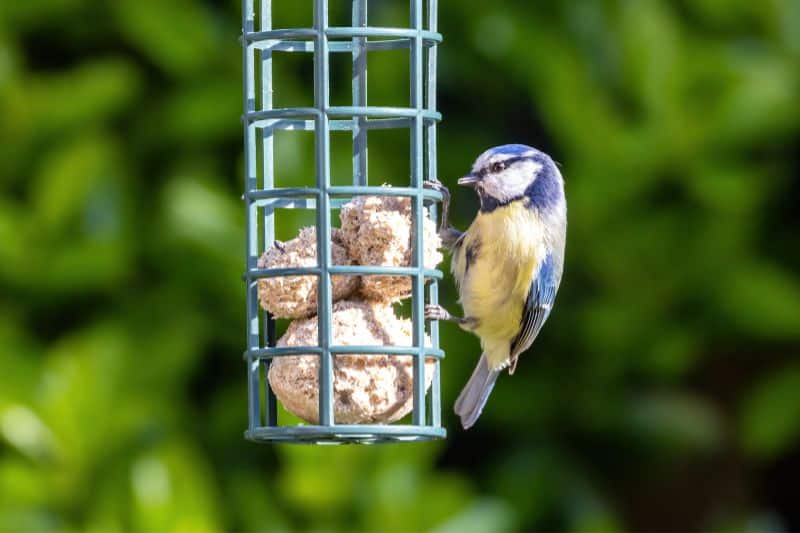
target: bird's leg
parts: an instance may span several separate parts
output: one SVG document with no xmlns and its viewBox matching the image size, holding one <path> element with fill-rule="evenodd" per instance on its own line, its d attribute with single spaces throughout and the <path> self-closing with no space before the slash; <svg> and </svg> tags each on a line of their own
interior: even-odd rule
<svg viewBox="0 0 800 533">
<path fill-rule="evenodd" d="M 441 221 L 438 233 L 445 247 L 451 248 L 461 236 L 461 232 L 449 224 L 449 212 L 451 196 L 448 188 L 438 181 L 428 180 L 423 183 L 424 187 L 440 192 L 443 198 L 442 203 Z"/>
<path fill-rule="evenodd" d="M 464 233 L 451 226 L 444 229 L 440 230 L 439 235 L 443 245 L 445 248 L 452 251 L 454 247 Z"/>
<path fill-rule="evenodd" d="M 455 322 L 465 329 L 473 329 L 477 324 L 477 319 L 469 317 L 456 317 L 449 312 L 440 305 L 436 304 L 430 304 L 425 306 L 425 317 L 430 320 L 449 321 Z"/>
</svg>

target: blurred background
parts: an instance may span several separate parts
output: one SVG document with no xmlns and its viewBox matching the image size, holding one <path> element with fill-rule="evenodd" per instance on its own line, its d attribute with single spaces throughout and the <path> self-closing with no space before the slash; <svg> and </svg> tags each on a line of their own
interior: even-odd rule
<svg viewBox="0 0 800 533">
<path fill-rule="evenodd" d="M 570 218 L 566 271 L 556 311 L 513 378 L 503 377 L 476 428 L 462 432 L 450 408 L 479 354 L 478 340 L 445 323 L 442 330 L 446 442 L 367 447 L 267 446 L 243 440 L 246 423 L 244 266 L 240 4 L 237 0 L 4 0 L 0 6 L 0 530 L 146 530 L 595 531 L 668 530 L 753 531 L 800 530 L 800 277 L 800 1 L 680 0 L 541 2 L 518 0 L 440 2 L 440 159 L 440 178 L 452 185 L 484 148 L 509 142 L 531 143 L 559 160 L 566 179 Z M 408 103 L 408 60 L 407 51 L 372 53 L 369 62 L 370 103 L 399 105 Z M 408 132 L 370 134 L 370 180 L 401 183 L 408 179 Z M 279 133 L 276 172 L 279 186 L 308 183 L 313 177 L 311 134 Z M 311 103 L 311 55 L 276 58 L 276 105 Z M 409 18 L 406 0 L 371 0 L 369 10 L 374 25 L 406 26 Z M 311 1 L 274 2 L 276 27 L 311 25 Z M 349 57 L 334 61 L 332 101 L 349 102 Z M 471 191 L 455 190 L 455 223 L 465 228 L 478 207 Z M 334 140 L 334 180 L 349 180 L 349 139 Z M 332 1 L 331 24 L 349 25 L 347 1 Z M 440 286 L 445 305 L 457 310 L 450 276 Z M 279 237 L 293 237 L 300 219 L 278 227 Z"/>
</svg>

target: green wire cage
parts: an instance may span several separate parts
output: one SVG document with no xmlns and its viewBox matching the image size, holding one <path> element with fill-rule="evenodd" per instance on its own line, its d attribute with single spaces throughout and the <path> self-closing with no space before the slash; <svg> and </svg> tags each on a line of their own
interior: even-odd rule
<svg viewBox="0 0 800 533">
<path fill-rule="evenodd" d="M 437 304 L 439 270 L 424 268 L 422 222 L 425 208 L 436 218 L 436 202 L 443 200 L 440 193 L 422 186 L 426 180 L 437 181 L 436 128 L 441 117 L 436 108 L 436 48 L 442 37 L 437 31 L 437 0 L 410 0 L 410 28 L 369 27 L 367 20 L 367 0 L 352 0 L 352 27 L 329 27 L 328 0 L 314 0 L 313 28 L 272 29 L 272 0 L 243 0 L 244 113 L 246 234 L 247 340 L 248 408 L 249 422 L 245 437 L 250 440 L 315 443 L 365 443 L 438 439 L 447 435 L 441 424 L 439 368 L 443 353 L 439 348 L 438 323 L 430 322 L 430 346 L 425 346 L 424 302 Z M 332 299 L 331 278 L 332 274 L 409 276 L 412 282 L 411 300 L 412 346 L 339 346 L 332 344 Z M 411 198 L 412 238 L 411 267 L 333 265 L 331 257 L 331 210 L 358 195 L 391 195 Z M 410 424 L 337 424 L 333 411 L 334 357 L 344 354 L 383 354 L 413 357 L 413 408 Z M 317 276 L 318 345 L 305 347 L 276 347 L 275 318 L 258 307 L 258 279 L 291 275 Z M 278 419 L 277 400 L 266 377 L 273 358 L 296 355 L 319 356 L 318 424 L 280 425 Z M 317 267 L 260 269 L 256 263 L 265 245 L 275 240 L 276 209 L 314 209 L 318 256 Z M 369 185 L 367 156 L 369 130 L 400 128 L 410 130 L 410 182 L 408 186 L 387 188 Z M 410 107 L 369 107 L 367 99 L 367 55 L 373 51 L 409 49 Z M 314 131 L 315 183 L 302 187 L 281 187 L 274 180 L 275 157 L 274 133 L 281 130 Z M 277 53 L 312 53 L 314 107 L 273 108 L 273 55 Z M 330 131 L 352 131 L 352 186 L 331 186 Z M 330 106 L 330 54 L 350 54 L 352 58 L 352 106 Z M 426 393 L 425 359 L 435 359 L 431 390 Z"/>
</svg>

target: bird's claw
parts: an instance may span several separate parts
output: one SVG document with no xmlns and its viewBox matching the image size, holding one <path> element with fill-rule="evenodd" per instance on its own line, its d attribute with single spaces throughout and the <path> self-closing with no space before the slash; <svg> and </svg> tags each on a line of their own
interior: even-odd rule
<svg viewBox="0 0 800 533">
<path fill-rule="evenodd" d="M 425 318 L 431 320 L 449 320 L 451 317 L 450 313 L 441 306 L 437 304 L 430 304 L 425 306 Z"/>
<path fill-rule="evenodd" d="M 441 234 L 447 230 L 450 226 L 449 221 L 449 207 L 451 196 L 449 189 L 444 184 L 437 180 L 427 180 L 423 182 L 423 187 L 439 192 L 442 196 L 442 207 L 441 222 L 438 231 Z"/>
<path fill-rule="evenodd" d="M 449 190 L 444 184 L 437 180 L 425 180 L 423 183 L 423 187 L 429 189 L 440 192 L 444 195 L 449 196 Z"/>
</svg>

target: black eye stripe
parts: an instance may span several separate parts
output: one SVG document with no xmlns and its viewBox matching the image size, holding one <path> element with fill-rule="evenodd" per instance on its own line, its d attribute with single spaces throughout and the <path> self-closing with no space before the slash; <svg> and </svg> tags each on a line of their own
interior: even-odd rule
<svg viewBox="0 0 800 533">
<path fill-rule="evenodd" d="M 483 177 L 490 172 L 499 172 L 520 161 L 535 161 L 535 158 L 530 156 L 518 156 L 506 159 L 502 161 L 495 162 L 484 168 L 479 171 L 478 174 Z"/>
</svg>

